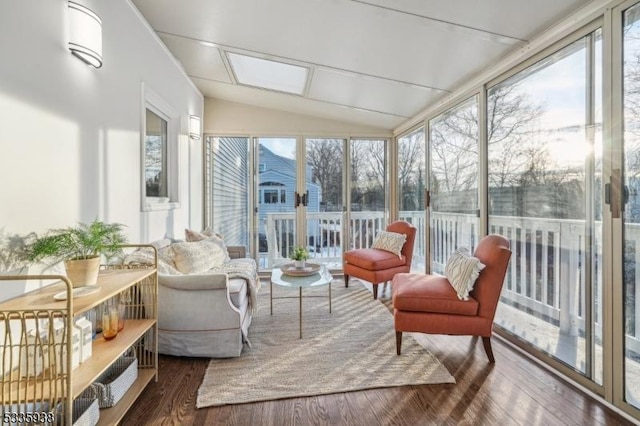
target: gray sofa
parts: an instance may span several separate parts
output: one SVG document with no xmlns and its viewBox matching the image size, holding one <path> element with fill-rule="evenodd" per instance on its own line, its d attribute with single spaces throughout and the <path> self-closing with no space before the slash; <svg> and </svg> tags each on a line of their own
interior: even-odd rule
<svg viewBox="0 0 640 426">
<path fill-rule="evenodd" d="M 175 268 L 171 240 L 163 240 L 152 243 L 158 250 L 158 353 L 179 356 L 223 358 L 239 356 L 247 339 L 256 294 L 260 284 L 257 274 L 255 260 L 246 258 L 244 247 L 227 247 L 230 259 L 221 266 L 202 273 L 182 274 Z"/>
</svg>

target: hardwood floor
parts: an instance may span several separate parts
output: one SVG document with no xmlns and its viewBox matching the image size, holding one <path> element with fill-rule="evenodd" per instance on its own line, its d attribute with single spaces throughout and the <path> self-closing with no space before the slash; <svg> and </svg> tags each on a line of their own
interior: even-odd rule
<svg viewBox="0 0 640 426">
<path fill-rule="evenodd" d="M 633 424 L 494 338 L 492 340 L 496 364 L 488 364 L 481 340 L 463 336 L 429 336 L 430 350 L 447 368 L 456 379 L 456 384 L 428 385 L 378 389 L 346 393 L 199 409 L 195 408 L 197 391 L 208 364 L 207 359 L 160 356 L 159 382 L 150 384 L 123 420 L 122 425 L 384 425 L 455 425 L 459 424 L 482 425 L 622 425 Z M 382 295 L 382 301 L 390 307 L 389 293 Z"/>
</svg>

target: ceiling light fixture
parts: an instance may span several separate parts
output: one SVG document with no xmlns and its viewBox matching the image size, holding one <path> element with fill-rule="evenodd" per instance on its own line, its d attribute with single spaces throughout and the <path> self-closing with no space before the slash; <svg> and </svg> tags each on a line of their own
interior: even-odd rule
<svg viewBox="0 0 640 426">
<path fill-rule="evenodd" d="M 102 21 L 94 12 L 82 5 L 70 1 L 68 2 L 69 20 L 69 39 L 68 46 L 72 54 L 79 58 L 86 63 L 96 68 L 102 67 Z"/>
</svg>

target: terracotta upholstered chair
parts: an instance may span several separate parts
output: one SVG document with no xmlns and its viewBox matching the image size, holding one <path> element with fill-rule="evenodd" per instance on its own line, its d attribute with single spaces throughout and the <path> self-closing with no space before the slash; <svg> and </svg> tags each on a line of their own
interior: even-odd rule
<svg viewBox="0 0 640 426">
<path fill-rule="evenodd" d="M 493 321 L 511 254 L 508 240 L 500 235 L 490 235 L 481 239 L 473 255 L 485 265 L 478 277 L 468 300 L 461 300 L 446 277 L 421 274 L 399 274 L 394 277 L 392 286 L 393 290 L 394 322 L 396 333 L 397 355 L 401 354 L 402 332 L 417 332 L 429 334 L 460 335 L 482 336 L 484 348 L 490 362 L 495 362 L 490 341 L 492 331 Z"/>
<path fill-rule="evenodd" d="M 345 287 L 348 287 L 350 275 L 372 283 L 373 285 L 373 297 L 377 300 L 378 290 L 378 284 L 385 283 L 393 278 L 396 274 L 410 271 L 416 231 L 415 227 L 409 223 L 404 221 L 397 221 L 390 224 L 386 229 L 387 231 L 406 235 L 406 240 L 401 250 L 401 256 L 384 250 L 372 248 L 350 250 L 345 253 L 343 264 Z"/>
</svg>

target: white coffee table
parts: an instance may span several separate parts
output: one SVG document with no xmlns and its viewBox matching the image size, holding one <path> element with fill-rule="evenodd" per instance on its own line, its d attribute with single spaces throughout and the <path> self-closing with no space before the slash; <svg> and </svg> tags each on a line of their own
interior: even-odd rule
<svg viewBox="0 0 640 426">
<path fill-rule="evenodd" d="M 328 285 L 329 289 L 328 295 L 329 297 L 329 313 L 332 313 L 331 296 L 331 283 L 333 279 L 325 265 L 320 265 L 319 271 L 309 276 L 292 276 L 283 274 L 281 268 L 275 265 L 272 270 L 270 284 L 270 312 L 273 316 L 273 299 L 296 298 L 293 296 L 273 297 L 273 284 L 283 287 L 298 288 L 299 292 L 298 296 L 299 300 L 299 337 L 302 338 L 302 292 L 303 288 L 307 288 L 318 287 Z M 326 297 L 324 296 L 304 296 L 307 297 Z"/>
</svg>

